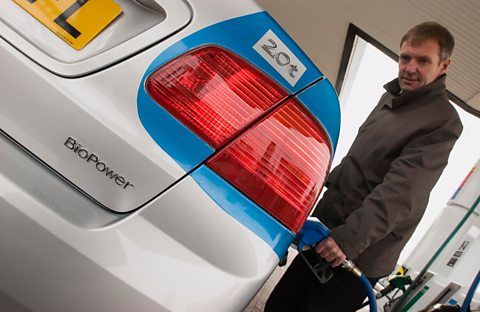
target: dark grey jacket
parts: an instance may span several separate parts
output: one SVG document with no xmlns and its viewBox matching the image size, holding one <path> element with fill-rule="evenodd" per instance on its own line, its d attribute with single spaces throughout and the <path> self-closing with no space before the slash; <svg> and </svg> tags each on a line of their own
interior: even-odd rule
<svg viewBox="0 0 480 312">
<path fill-rule="evenodd" d="M 349 151 L 342 161 L 330 174 L 327 181 L 328 188 L 313 214 L 332 230 L 332 236 L 340 246 L 349 259 L 353 260 L 366 275 L 371 278 L 386 276 L 394 269 L 398 256 L 424 214 L 430 192 L 440 176 L 447 163 L 450 152 L 463 129 L 459 116 L 448 100 L 445 90 L 445 74 L 433 82 L 417 90 L 400 93 L 400 89 L 397 78 L 384 86 L 387 91 L 361 127 Z"/>
</svg>

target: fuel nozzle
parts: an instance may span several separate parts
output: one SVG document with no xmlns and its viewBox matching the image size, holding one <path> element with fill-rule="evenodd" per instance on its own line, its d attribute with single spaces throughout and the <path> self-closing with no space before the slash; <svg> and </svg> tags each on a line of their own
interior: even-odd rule
<svg viewBox="0 0 480 312">
<path fill-rule="evenodd" d="M 300 256 L 301 256 L 314 275 L 322 284 L 327 282 L 333 276 L 333 272 L 329 263 L 318 255 L 314 250 L 315 245 L 329 236 L 330 232 L 326 226 L 317 219 L 308 219 L 305 223 L 295 239 L 295 243 Z M 304 247 L 308 247 L 308 249 L 304 251 Z"/>
<path fill-rule="evenodd" d="M 317 243 L 328 237 L 330 234 L 330 230 L 317 219 L 307 219 L 303 226 L 297 235 L 295 239 L 298 251 L 301 252 L 306 245 L 311 248 Z"/>
<path fill-rule="evenodd" d="M 384 289 L 377 293 L 376 298 L 378 299 L 386 295 L 392 291 L 396 289 L 399 289 L 405 292 L 405 287 L 406 285 L 410 285 L 412 283 L 412 279 L 408 275 L 404 276 L 400 275 L 395 275 L 395 276 L 389 279 L 388 284 Z"/>
<path fill-rule="evenodd" d="M 316 244 L 329 236 L 330 232 L 327 227 L 317 220 L 307 220 L 295 239 L 299 254 L 304 260 L 309 268 L 319 281 L 321 283 L 327 282 L 332 277 L 333 272 L 329 263 L 318 255 L 313 248 Z M 360 282 L 364 286 L 368 296 L 368 303 L 370 306 L 370 311 L 377 311 L 377 307 L 373 289 L 368 279 L 351 260 L 346 260 L 342 263 L 342 267 L 359 277 Z M 308 246 L 311 248 L 304 252 L 303 247 Z"/>
</svg>

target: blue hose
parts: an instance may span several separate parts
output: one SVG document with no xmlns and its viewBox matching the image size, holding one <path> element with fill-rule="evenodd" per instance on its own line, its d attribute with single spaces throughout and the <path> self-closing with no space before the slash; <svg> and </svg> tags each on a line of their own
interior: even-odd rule
<svg viewBox="0 0 480 312">
<path fill-rule="evenodd" d="M 461 308 L 460 312 L 466 312 L 473 298 L 473 296 L 479 283 L 480 277 L 480 271 L 478 271 L 476 276 L 474 280 L 471 285 L 471 286 L 463 303 Z"/>
<path fill-rule="evenodd" d="M 367 277 L 362 273 L 359 278 L 362 283 L 362 284 L 367 292 L 369 306 L 370 308 L 370 312 L 377 312 L 378 310 L 376 302 L 375 293 L 374 295 L 373 289 Z"/>
</svg>

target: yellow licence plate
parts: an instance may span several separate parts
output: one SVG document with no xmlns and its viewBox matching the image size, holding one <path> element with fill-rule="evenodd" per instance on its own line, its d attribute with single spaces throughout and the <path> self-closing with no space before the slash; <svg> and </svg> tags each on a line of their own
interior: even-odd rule
<svg viewBox="0 0 480 312">
<path fill-rule="evenodd" d="M 117 17 L 122 13 L 121 7 L 112 0 L 12 0 L 15 2 L 54 33 L 76 50 L 80 50 Z"/>
</svg>

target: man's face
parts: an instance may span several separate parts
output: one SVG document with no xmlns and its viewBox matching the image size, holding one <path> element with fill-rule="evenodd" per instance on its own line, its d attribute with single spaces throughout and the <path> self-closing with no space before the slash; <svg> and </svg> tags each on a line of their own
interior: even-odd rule
<svg viewBox="0 0 480 312">
<path fill-rule="evenodd" d="M 439 55 L 439 45 L 434 39 L 429 39 L 416 46 L 412 46 L 410 42 L 408 41 L 403 42 L 400 50 L 399 67 L 399 72 L 398 76 L 401 89 L 411 91 L 426 85 L 434 81 L 439 76 L 445 73 L 450 63 L 450 58 L 441 61 Z"/>
</svg>

